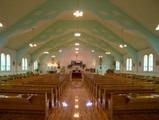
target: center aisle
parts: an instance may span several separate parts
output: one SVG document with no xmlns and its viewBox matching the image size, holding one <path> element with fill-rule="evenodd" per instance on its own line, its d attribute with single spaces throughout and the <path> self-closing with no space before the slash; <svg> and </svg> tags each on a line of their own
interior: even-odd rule
<svg viewBox="0 0 159 120">
<path fill-rule="evenodd" d="M 70 81 L 66 87 L 63 94 L 61 98 L 60 107 L 55 110 L 54 113 L 55 114 L 52 114 L 49 120 L 108 120 L 107 116 L 106 115 L 103 110 L 95 105 L 95 103 L 92 103 L 91 95 L 89 93 L 84 83 L 83 82 L 78 80 L 79 81 Z"/>
</svg>

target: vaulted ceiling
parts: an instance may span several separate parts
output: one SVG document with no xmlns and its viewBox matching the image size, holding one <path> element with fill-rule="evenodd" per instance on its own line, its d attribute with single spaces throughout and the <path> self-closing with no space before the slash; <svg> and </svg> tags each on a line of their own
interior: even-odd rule
<svg viewBox="0 0 159 120">
<path fill-rule="evenodd" d="M 17 51 L 17 58 L 19 58 L 25 54 L 31 54 L 35 58 L 42 56 L 43 51 L 58 52 L 58 49 L 74 47 L 73 46 L 77 38 L 73 37 L 75 32 L 79 32 L 82 34 L 78 41 L 82 46 L 92 49 L 98 50 L 102 52 L 111 51 L 113 56 L 117 59 L 122 59 L 123 54 L 128 54 L 135 60 L 137 60 L 137 51 L 139 51 L 148 48 L 153 48 L 159 56 L 159 32 L 155 30 L 156 27 L 159 23 L 159 0 L 68 0 L 70 1 L 62 0 L 0 0 L 0 22 L 3 23 L 4 27 L 0 29 L 0 47 L 5 47 L 13 49 Z M 72 13 L 78 9 L 84 11 L 84 16 L 80 18 L 75 18 Z M 38 46 L 35 48 L 30 48 L 28 43 L 36 43 Z M 129 46 L 123 49 L 119 48 L 119 44 L 126 44 Z"/>
</svg>

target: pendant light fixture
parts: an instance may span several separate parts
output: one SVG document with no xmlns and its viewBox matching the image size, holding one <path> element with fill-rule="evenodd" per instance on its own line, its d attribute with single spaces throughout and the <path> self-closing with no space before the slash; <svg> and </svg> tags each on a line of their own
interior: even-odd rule
<svg viewBox="0 0 159 120">
<path fill-rule="evenodd" d="M 121 28 L 121 36 L 124 41 L 124 30 L 125 29 Z M 119 47 L 121 48 L 125 48 L 129 45 L 125 44 L 120 44 Z"/>
<path fill-rule="evenodd" d="M 82 12 L 84 11 L 79 10 L 79 0 L 77 0 L 77 7 L 76 5 L 77 9 L 77 10 L 73 12 L 73 16 L 75 16 L 77 18 L 82 17 L 84 13 Z"/>
<path fill-rule="evenodd" d="M 156 31 L 159 31 L 159 23 L 157 27 L 156 26 Z"/>
<path fill-rule="evenodd" d="M 77 2 L 75 7 L 76 9 L 77 10 L 73 12 L 73 16 L 75 16 L 75 18 L 78 18 L 83 16 L 83 11 L 79 10 L 79 0 L 75 1 Z M 76 32 L 75 30 L 74 35 L 76 38 L 78 41 L 78 39 L 81 35 L 81 33 L 79 31 L 79 27 L 78 22 L 79 24 L 79 19 L 75 19 L 76 23 Z M 75 46 L 75 51 L 76 55 L 79 53 L 79 47 L 77 47 L 77 46 L 81 45 L 77 42 L 75 44 L 76 48 Z M 78 56 L 76 56 L 76 57 L 77 57 Z"/>
<path fill-rule="evenodd" d="M 0 28 L 4 27 L 3 26 L 3 25 L 0 21 Z"/>
</svg>

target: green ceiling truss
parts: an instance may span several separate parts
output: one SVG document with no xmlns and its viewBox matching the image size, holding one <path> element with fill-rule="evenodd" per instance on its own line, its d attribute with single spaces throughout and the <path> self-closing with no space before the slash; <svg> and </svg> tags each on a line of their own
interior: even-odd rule
<svg viewBox="0 0 159 120">
<path fill-rule="evenodd" d="M 93 35 L 96 34 L 101 37 L 108 41 L 109 40 L 118 45 L 120 44 L 124 44 L 125 42 L 120 37 L 116 35 L 111 31 L 107 28 L 104 27 L 99 23 L 95 21 L 76 21 L 70 20 L 72 21 L 60 21 L 55 24 L 52 25 L 47 28 L 47 29 L 40 33 L 31 40 L 31 42 L 35 43 L 44 42 L 44 40 L 45 40 L 51 37 L 51 36 L 63 34 L 64 31 L 67 31 L 67 29 L 77 29 L 78 32 L 79 28 L 78 30 L 77 26 L 81 26 L 79 27 L 88 31 Z M 136 51 L 130 45 L 127 49 L 126 47 L 127 54 L 128 54 L 135 60 L 137 60 L 136 53 Z M 17 55 L 20 56 L 25 53 L 25 51 L 29 48 L 28 43 L 19 50 Z M 99 44 L 99 41 L 95 39 L 94 39 L 97 44 Z M 105 40 L 105 43 L 108 47 L 108 43 L 107 45 Z M 94 30 L 98 30 L 99 31 L 94 31 Z M 112 46 L 111 48 L 113 48 Z"/>
<path fill-rule="evenodd" d="M 60 48 L 64 47 L 63 43 L 62 45 L 57 45 L 56 47 L 49 49 L 48 48 L 49 54 L 42 54 L 36 55 L 32 55 L 33 57 L 31 58 L 34 58 L 33 61 L 38 60 L 40 62 L 44 61 L 43 60 L 48 58 L 52 56 L 53 55 L 57 56 L 58 54 L 59 56 L 59 51 L 58 53 L 59 48 Z M 67 42 L 67 44 L 70 44 L 66 46 L 65 49 L 71 47 L 72 46 L 71 42 L 72 44 L 71 40 L 70 42 Z"/>
<path fill-rule="evenodd" d="M 9 37 L 13 36 L 21 30 L 29 29 L 32 28 L 42 21 L 53 20 L 59 16 L 64 12 L 68 10 L 73 11 L 77 9 L 77 5 L 76 1 L 72 0 L 68 1 L 62 0 L 56 1 L 50 0 L 48 0 L 45 2 L 37 8 L 36 8 L 31 12 L 24 17 L 5 31 L 0 33 L 0 47 L 3 47 L 7 42 Z M 79 8 L 84 10 L 88 10 L 93 12 L 94 13 L 99 17 L 102 19 L 108 19 L 112 20 L 116 22 L 126 29 L 135 30 L 139 32 L 145 36 L 150 44 L 155 50 L 159 55 L 159 46 L 158 48 L 159 42 L 158 37 L 157 37 L 140 23 L 125 13 L 120 9 L 113 4 L 108 0 L 103 0 L 99 1 L 95 0 L 91 0 L 91 2 L 88 0 L 81 0 Z M 92 34 L 96 34 L 105 38 L 106 39 L 116 43 L 117 44 L 121 43 L 125 43 L 120 36 L 117 36 L 117 34 L 113 33 L 110 29 L 103 26 L 96 21 L 65 21 L 63 22 L 58 22 L 53 25 L 51 25 L 48 29 L 43 31 L 32 40 L 35 41 L 48 39 L 49 36 L 53 34 L 57 34 L 59 33 L 54 31 L 57 29 L 68 29 L 72 28 L 76 26 L 77 28 L 77 25 L 81 27 L 91 31 L 91 30 L 95 29 L 99 32 L 94 33 L 93 31 Z M 135 60 L 137 60 L 137 55 L 135 50 L 130 46 L 132 45 L 127 45 L 131 47 L 126 48 L 128 54 Z M 107 14 L 101 14 L 101 12 L 105 12 Z M 28 48 L 24 47 L 22 47 L 26 49 Z M 22 53 L 24 52 L 20 52 L 18 53 Z M 102 31 L 104 30 L 105 32 Z"/>
<path fill-rule="evenodd" d="M 98 46 L 91 44 L 93 43 L 89 44 L 90 43 L 85 40 L 81 39 L 80 40 L 80 46 L 87 48 L 91 48 L 91 49 L 95 50 L 95 53 L 92 53 L 92 55 L 103 55 L 103 58 L 107 57 L 110 61 L 111 60 L 115 57 L 113 57 L 110 55 L 106 55 L 104 54 L 105 50 L 102 50 L 99 46 L 97 47 Z M 56 56 L 60 54 L 58 52 L 59 48 L 63 47 L 64 46 L 60 46 L 56 48 L 51 48 L 49 51 L 50 55 L 40 54 L 38 58 L 36 59 L 40 58 L 38 59 L 42 62 L 45 58 L 47 55 L 47 57 L 51 57 L 51 55 L 56 55 Z M 74 47 L 74 43 L 73 45 L 70 43 L 66 43 L 71 45 L 67 45 L 67 47 Z M 91 50 L 90 51 L 91 53 Z"/>
<path fill-rule="evenodd" d="M 96 44 L 94 44 L 92 40 L 87 40 L 89 39 L 86 40 L 82 38 L 77 41 L 80 42 L 81 45 L 81 42 L 83 46 L 86 47 L 90 48 L 90 47 L 96 51 L 99 51 L 97 52 L 101 54 L 100 55 L 106 56 L 110 58 L 111 56 L 111 58 L 118 57 L 116 59 L 120 60 L 121 61 L 122 60 L 122 56 L 121 55 L 116 53 L 117 56 L 105 55 L 105 53 L 106 49 L 102 48 L 101 47 L 100 45 Z M 33 56 L 34 56 L 34 60 L 37 59 L 38 59 L 38 57 L 42 56 L 45 54 L 40 53 L 44 50 L 48 50 L 49 49 L 50 54 L 52 51 L 53 50 L 55 52 L 55 47 L 49 47 L 51 48 L 45 47 L 47 48 L 41 48 L 44 49 L 42 51 L 38 52 L 40 51 L 35 52 Z M 69 43 L 68 41 L 64 42 L 66 43 L 62 45 L 64 46 L 60 46 L 57 48 L 56 49 L 57 50 L 56 53 L 58 52 L 58 48 L 59 49 L 62 47 L 66 46 L 67 43 L 67 46 L 74 47 L 74 44 L 71 43 L 75 43 L 76 39 L 77 38 L 72 37 L 74 38 L 70 38 L 71 41 L 73 41 Z M 68 45 L 71 44 L 73 45 Z M 86 38 L 88 38 L 87 36 Z M 50 42 L 49 44 L 51 44 Z"/>
<path fill-rule="evenodd" d="M 82 33 L 82 38 L 81 36 L 78 40 L 78 43 L 81 39 L 84 39 L 86 41 L 90 41 L 86 43 L 88 44 L 88 45 L 92 43 L 97 46 L 102 50 L 103 48 L 105 54 L 106 51 L 111 51 L 113 56 L 117 58 L 116 59 L 122 60 L 123 59 L 122 54 L 115 49 L 113 48 L 105 42 L 99 39 L 93 37 L 85 33 Z M 44 50 L 43 51 L 47 49 L 48 45 L 50 46 L 50 44 L 52 48 L 54 48 L 52 41 L 53 41 L 53 42 L 57 41 L 58 43 L 60 39 L 56 38 L 58 39 L 54 39 L 54 40 L 44 43 L 46 44 L 40 48 Z M 74 33 L 70 34 L 72 33 L 67 33 L 69 34 L 64 36 L 66 37 L 62 38 L 66 41 L 70 39 L 73 39 L 74 37 L 74 43 L 77 42 L 76 38 L 73 36 L 71 35 Z M 35 51 L 34 54 L 37 53 L 35 54 L 39 53 L 39 55 L 42 51 L 38 49 L 36 53 Z M 61 43 L 65 46 L 62 47 L 65 47 L 66 45 L 65 43 Z M 98 41 L 100 42 L 95 42 Z"/>
<path fill-rule="evenodd" d="M 65 44 L 68 44 L 70 41 L 72 44 L 73 40 L 72 39 L 70 40 L 60 39 L 62 40 L 55 40 L 51 41 L 44 45 L 33 53 L 32 56 L 33 60 L 39 59 L 37 58 L 42 54 L 43 54 L 44 51 L 48 51 L 53 48 L 57 48 L 62 49 L 59 47 L 63 47 L 67 45 Z"/>
<path fill-rule="evenodd" d="M 94 11 L 92 12 L 95 12 L 100 18 L 104 19 L 108 19 L 114 21 L 126 29 L 133 30 L 134 32 L 134 30 L 140 33 L 145 36 L 146 39 L 154 49 L 159 56 L 159 38 L 155 35 L 149 30 L 141 23 L 136 20 L 127 14 L 119 8 L 113 4 L 108 0 L 109 1 L 102 0 L 103 4 L 104 2 L 105 4 L 100 5 L 96 3 L 97 4 Z M 99 12 L 103 11 L 107 13 L 107 14 L 104 15 Z M 100 1 L 95 1 L 98 2 Z"/>
<path fill-rule="evenodd" d="M 90 42 L 92 42 L 98 45 L 99 47 L 99 44 L 101 48 L 102 47 L 106 49 L 105 51 L 111 51 L 114 56 L 119 57 L 120 60 L 122 57 L 121 53 L 120 53 L 115 49 L 108 44 L 107 45 L 107 41 L 104 41 L 98 38 L 98 39 L 92 36 L 87 34 L 87 33 L 82 32 L 82 37 L 84 37 L 86 41 L 88 38 L 92 41 Z M 50 40 L 56 40 L 57 39 L 58 40 L 64 38 L 65 38 L 65 40 L 71 39 L 70 38 L 70 37 L 74 37 L 72 32 L 70 33 L 68 33 L 61 36 L 57 38 L 53 39 Z M 23 52 L 19 51 L 18 50 L 18 55 L 21 55 L 19 57 L 23 54 L 25 54 L 24 50 Z M 45 44 L 46 44 L 50 41 L 46 41 Z M 69 37 L 67 37 L 68 35 Z"/>
</svg>

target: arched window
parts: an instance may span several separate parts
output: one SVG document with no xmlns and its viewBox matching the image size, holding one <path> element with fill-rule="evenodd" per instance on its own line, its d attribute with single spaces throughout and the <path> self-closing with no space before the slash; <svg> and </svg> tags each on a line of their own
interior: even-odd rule
<svg viewBox="0 0 159 120">
<path fill-rule="evenodd" d="M 129 66 L 129 59 L 127 57 L 126 62 L 126 69 L 128 72 Z"/>
<path fill-rule="evenodd" d="M 27 58 L 22 58 L 22 70 L 24 71 L 28 69 L 28 63 Z"/>
<path fill-rule="evenodd" d="M 22 58 L 22 70 L 25 70 L 25 66 L 24 63 L 25 65 L 25 60 L 26 59 Z"/>
<path fill-rule="evenodd" d="M 11 58 L 9 54 L 7 54 L 6 59 L 6 71 L 10 71 L 11 69 Z"/>
<path fill-rule="evenodd" d="M 153 71 L 153 54 L 150 54 L 149 57 L 149 66 L 148 64 L 149 68 L 149 71 Z"/>
<path fill-rule="evenodd" d="M 115 66 L 116 70 L 120 70 L 120 62 L 118 61 L 117 60 L 115 65 L 117 66 Z"/>
<path fill-rule="evenodd" d="M 148 71 L 148 55 L 144 55 L 144 62 L 143 66 L 144 64 L 143 69 L 144 71 Z"/>
<path fill-rule="evenodd" d="M 25 70 L 28 70 L 28 61 L 26 57 L 25 60 Z"/>
<path fill-rule="evenodd" d="M 153 71 L 153 54 L 148 54 L 150 55 L 144 55 L 144 63 L 143 70 L 146 71 Z"/>
<path fill-rule="evenodd" d="M 128 71 L 132 71 L 132 65 L 133 67 L 132 59 L 131 58 L 127 58 L 126 61 L 126 70 Z"/>
<path fill-rule="evenodd" d="M 38 68 L 38 64 L 37 60 L 35 61 L 34 62 L 34 70 L 37 70 Z"/>
<path fill-rule="evenodd" d="M 132 67 L 133 65 L 132 60 L 133 59 L 129 58 L 129 71 L 132 71 Z"/>
<path fill-rule="evenodd" d="M 3 53 L 1 53 L 1 71 L 5 71 L 6 62 L 5 61 L 5 54 Z"/>
</svg>

